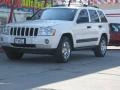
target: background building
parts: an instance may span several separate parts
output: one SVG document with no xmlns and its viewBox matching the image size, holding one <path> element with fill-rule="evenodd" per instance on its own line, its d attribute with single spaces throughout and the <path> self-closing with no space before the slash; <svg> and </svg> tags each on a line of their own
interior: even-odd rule
<svg viewBox="0 0 120 90">
<path fill-rule="evenodd" d="M 98 6 L 99 7 L 103 9 L 120 9 L 120 0 L 89 0 L 94 3 L 93 4 Z"/>
</svg>

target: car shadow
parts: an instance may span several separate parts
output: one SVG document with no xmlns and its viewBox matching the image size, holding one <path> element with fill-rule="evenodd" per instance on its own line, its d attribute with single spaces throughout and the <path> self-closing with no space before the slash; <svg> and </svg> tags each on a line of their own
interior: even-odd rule
<svg viewBox="0 0 120 90">
<path fill-rule="evenodd" d="M 118 55 L 117 55 L 119 51 L 115 52 L 110 51 L 104 58 L 100 58 L 94 57 L 93 53 L 85 51 L 86 52 L 80 53 L 82 52 L 77 52 L 73 53 L 70 61 L 71 62 L 59 64 L 61 63 L 55 63 L 56 59 L 52 56 L 44 55 L 46 56 L 38 55 L 34 55 L 28 54 L 24 56 L 22 60 L 13 62 L 14 61 L 8 61 L 8 58 L 7 60 L 1 62 L 5 65 L 6 63 L 9 67 L 10 68 L 5 69 L 12 73 L 7 73 L 11 75 L 9 75 L 5 78 L 0 80 L 0 83 L 9 83 L 7 84 L 0 84 L 1 90 L 3 89 L 4 90 L 27 90 L 32 89 L 46 85 L 50 84 L 67 80 L 75 78 L 82 76 L 88 75 L 94 73 L 95 73 L 112 68 L 120 66 L 120 59 L 119 61 L 120 56 Z M 42 89 L 42 88 L 38 90 L 55 90 L 53 89 Z M 11 65 L 9 66 L 9 62 Z"/>
</svg>

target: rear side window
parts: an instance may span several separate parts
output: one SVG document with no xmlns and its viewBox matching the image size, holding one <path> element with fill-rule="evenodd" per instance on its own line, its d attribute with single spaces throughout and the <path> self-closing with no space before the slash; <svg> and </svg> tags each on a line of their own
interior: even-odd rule
<svg viewBox="0 0 120 90">
<path fill-rule="evenodd" d="M 92 22 L 100 22 L 99 17 L 96 11 L 97 10 L 89 10 L 91 21 Z"/>
<path fill-rule="evenodd" d="M 101 22 L 107 22 L 107 20 L 105 16 L 102 11 L 98 11 L 99 17 L 100 15 Z"/>
</svg>

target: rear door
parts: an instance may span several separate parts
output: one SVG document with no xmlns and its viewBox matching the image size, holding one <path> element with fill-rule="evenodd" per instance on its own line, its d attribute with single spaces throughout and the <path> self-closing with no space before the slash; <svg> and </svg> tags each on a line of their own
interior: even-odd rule
<svg viewBox="0 0 120 90">
<path fill-rule="evenodd" d="M 101 28 L 102 28 L 101 24 L 100 19 L 96 10 L 89 9 L 88 11 L 89 11 L 90 20 L 90 24 L 91 28 L 89 30 L 89 34 L 90 36 L 89 37 L 91 38 L 91 42 L 89 42 L 91 46 L 92 45 L 97 45 L 97 42 L 99 38 L 99 33 Z"/>
<path fill-rule="evenodd" d="M 101 31 L 105 33 L 109 34 L 109 30 L 108 32 L 109 29 L 108 22 L 106 18 L 104 13 L 100 10 L 97 10 L 98 14 L 100 18 L 100 22 L 102 23 L 99 23 L 98 27 L 100 31 Z M 108 35 L 108 39 L 109 41 L 109 37 Z M 99 36 L 101 36 L 100 34 Z"/>
</svg>

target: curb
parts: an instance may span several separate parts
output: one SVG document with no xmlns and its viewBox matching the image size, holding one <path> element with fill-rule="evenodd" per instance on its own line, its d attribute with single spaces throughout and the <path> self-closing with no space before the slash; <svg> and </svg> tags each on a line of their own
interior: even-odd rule
<svg viewBox="0 0 120 90">
<path fill-rule="evenodd" d="M 108 49 L 106 50 L 113 51 L 120 51 L 120 49 Z"/>
<path fill-rule="evenodd" d="M 120 50 L 120 46 L 108 46 L 108 48 L 106 49 L 111 50 L 115 50 L 119 51 Z"/>
</svg>

